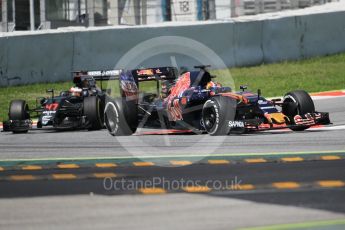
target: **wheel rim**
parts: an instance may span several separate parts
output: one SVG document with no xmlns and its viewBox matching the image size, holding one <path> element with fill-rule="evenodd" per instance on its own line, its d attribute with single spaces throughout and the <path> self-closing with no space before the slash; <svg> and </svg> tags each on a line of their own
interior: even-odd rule
<svg viewBox="0 0 345 230">
<path fill-rule="evenodd" d="M 212 130 L 216 122 L 216 113 L 213 107 L 214 106 L 212 106 L 205 109 L 204 108 L 203 114 L 203 118 L 205 129 L 208 131 Z"/>
<path fill-rule="evenodd" d="M 114 134 L 116 130 L 117 126 L 117 122 L 116 121 L 118 118 L 118 114 L 114 104 L 112 103 L 108 103 L 106 106 L 104 113 L 105 123 L 108 130 L 111 134 Z"/>
<path fill-rule="evenodd" d="M 284 109 L 284 111 L 285 109 L 284 114 L 289 117 L 293 117 L 298 114 L 300 114 L 298 107 L 297 108 L 293 110 L 289 108 Z M 290 98 L 288 98 L 284 100 L 284 102 L 293 103 L 295 102 Z"/>
</svg>

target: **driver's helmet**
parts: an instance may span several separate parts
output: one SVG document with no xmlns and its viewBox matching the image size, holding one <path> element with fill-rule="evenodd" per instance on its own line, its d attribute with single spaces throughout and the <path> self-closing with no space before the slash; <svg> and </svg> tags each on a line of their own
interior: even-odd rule
<svg viewBox="0 0 345 230">
<path fill-rule="evenodd" d="M 84 79 L 81 83 L 81 88 L 89 88 L 90 84 L 89 86 L 89 81 L 86 79 Z"/>
<path fill-rule="evenodd" d="M 207 83 L 206 88 L 208 90 L 212 88 L 221 87 L 221 84 L 216 82 L 211 81 Z"/>
<path fill-rule="evenodd" d="M 71 87 L 70 90 L 69 90 L 72 96 L 80 97 L 82 92 L 82 89 L 78 87 Z"/>
<path fill-rule="evenodd" d="M 161 97 L 164 98 L 168 97 L 170 93 L 171 87 L 173 86 L 174 82 L 173 80 L 162 80 L 161 85 Z"/>
</svg>

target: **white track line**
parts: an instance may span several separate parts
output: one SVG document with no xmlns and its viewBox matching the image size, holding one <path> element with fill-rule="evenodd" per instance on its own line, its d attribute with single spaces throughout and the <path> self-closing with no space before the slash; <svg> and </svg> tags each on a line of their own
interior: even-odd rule
<svg viewBox="0 0 345 230">
<path fill-rule="evenodd" d="M 333 126 L 317 127 L 313 128 L 313 127 L 307 130 L 319 130 L 317 131 L 322 130 L 343 130 L 345 129 L 345 125 L 339 125 L 337 126 Z"/>
<path fill-rule="evenodd" d="M 325 99 L 340 98 L 345 97 L 345 95 L 341 95 L 343 96 L 312 96 L 310 97 L 314 100 L 321 100 Z"/>
</svg>

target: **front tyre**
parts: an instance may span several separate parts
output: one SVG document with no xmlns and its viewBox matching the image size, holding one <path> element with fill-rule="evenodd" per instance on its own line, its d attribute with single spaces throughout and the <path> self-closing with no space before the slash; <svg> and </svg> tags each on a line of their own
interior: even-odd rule
<svg viewBox="0 0 345 230">
<path fill-rule="evenodd" d="M 310 114 L 315 113 L 315 108 L 313 100 L 307 92 L 303 90 L 297 90 L 287 93 L 284 97 L 282 111 L 284 115 L 288 116 L 293 126 L 294 125 L 295 125 L 294 121 L 294 117 L 297 115 L 303 116 L 304 118 L 305 114 L 312 113 Z M 302 131 L 310 127 L 311 126 L 307 126 L 301 125 L 303 126 L 297 126 L 289 128 L 294 131 Z"/>
<path fill-rule="evenodd" d="M 14 100 L 10 102 L 9 111 L 9 119 L 12 120 L 25 120 L 30 119 L 29 109 L 28 105 L 25 100 Z"/>
<path fill-rule="evenodd" d="M 8 117 L 9 115 L 9 120 L 12 120 L 18 122 L 22 122 L 30 119 L 29 109 L 28 105 L 25 100 L 14 100 L 10 102 Z M 29 129 L 25 128 L 21 128 L 21 129 L 14 130 L 11 132 L 16 133 L 27 133 Z"/>
<path fill-rule="evenodd" d="M 221 136 L 228 135 L 230 132 L 231 126 L 230 128 L 229 122 L 234 120 L 236 112 L 236 106 L 237 104 L 235 99 L 228 97 L 218 96 L 214 97 L 207 101 L 205 103 L 202 110 L 202 119 L 204 127 L 208 134 L 215 136 Z"/>
</svg>

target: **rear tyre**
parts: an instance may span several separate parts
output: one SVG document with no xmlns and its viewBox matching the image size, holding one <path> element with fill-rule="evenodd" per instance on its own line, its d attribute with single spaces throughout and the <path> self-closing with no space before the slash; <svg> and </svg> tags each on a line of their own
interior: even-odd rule
<svg viewBox="0 0 345 230">
<path fill-rule="evenodd" d="M 230 121 L 234 121 L 235 116 L 236 112 L 236 104 L 237 106 L 236 100 L 228 97 L 218 96 L 220 97 L 215 97 L 205 102 L 202 112 L 202 119 L 205 130 L 211 135 L 214 136 L 228 135 L 231 129 L 229 123 Z"/>
<path fill-rule="evenodd" d="M 116 136 L 127 136 L 131 135 L 136 132 L 138 126 L 137 107 L 135 101 L 127 101 L 121 98 L 117 98 L 115 99 L 109 99 L 105 107 L 104 115 L 105 117 L 105 123 L 108 130 L 111 135 Z"/>
<path fill-rule="evenodd" d="M 9 111 L 9 119 L 15 121 L 22 121 L 30 119 L 29 109 L 28 105 L 25 100 L 14 100 L 10 102 Z M 16 134 L 19 133 L 27 133 L 28 131 L 28 129 L 24 129 L 20 130 L 17 130 L 11 131 Z"/>
<path fill-rule="evenodd" d="M 101 100 L 96 96 L 88 96 L 90 97 L 85 97 L 83 103 L 83 112 L 87 119 L 89 127 L 87 128 L 90 130 L 99 130 L 103 128 L 104 121 L 104 117 L 101 104 Z"/>
<path fill-rule="evenodd" d="M 294 121 L 294 117 L 297 115 L 303 116 L 308 113 L 313 113 L 315 112 L 315 108 L 313 100 L 307 92 L 302 90 L 298 90 L 287 93 L 284 97 L 282 111 L 284 115 L 288 116 L 292 124 L 295 125 Z M 294 131 L 302 131 L 310 127 L 311 126 L 300 126 L 298 127 L 291 127 L 290 129 Z"/>
</svg>

